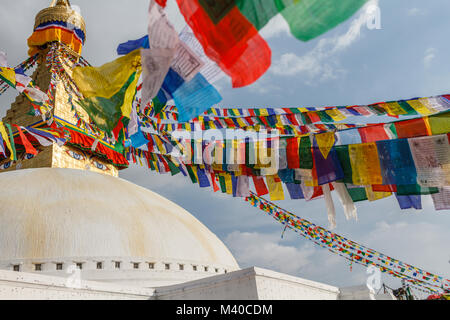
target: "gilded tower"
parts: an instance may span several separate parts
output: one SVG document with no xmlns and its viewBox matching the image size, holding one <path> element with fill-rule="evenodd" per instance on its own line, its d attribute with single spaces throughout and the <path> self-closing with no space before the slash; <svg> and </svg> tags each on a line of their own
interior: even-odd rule
<svg viewBox="0 0 450 320">
<path fill-rule="evenodd" d="M 55 144 L 48 146 L 37 146 L 39 153 L 33 157 L 25 154 L 18 155 L 18 160 L 10 165 L 5 171 L 30 168 L 69 168 L 95 171 L 114 176 L 118 176 L 118 170 L 126 168 L 128 163 L 122 153 L 114 148 L 114 143 L 105 138 L 103 133 L 91 123 L 87 114 L 76 102 L 81 98 L 71 78 L 73 67 L 87 63 L 81 56 L 81 52 L 85 39 L 86 31 L 85 22 L 80 13 L 73 9 L 68 0 L 53 0 L 49 7 L 40 11 L 36 17 L 32 36 L 28 39 L 29 51 L 30 56 L 36 55 L 37 66 L 32 76 L 33 81 L 42 91 L 47 92 L 50 97 L 51 117 L 63 129 L 70 132 L 71 138 L 66 145 L 61 147 Z M 33 115 L 33 106 L 23 95 L 19 95 L 2 121 L 23 126 L 36 126 L 48 124 L 44 117 Z"/>
</svg>

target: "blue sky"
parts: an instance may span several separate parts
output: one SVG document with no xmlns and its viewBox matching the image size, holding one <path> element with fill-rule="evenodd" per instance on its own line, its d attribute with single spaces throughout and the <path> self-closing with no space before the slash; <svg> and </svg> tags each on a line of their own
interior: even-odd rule
<svg viewBox="0 0 450 320">
<path fill-rule="evenodd" d="M 450 43 L 446 40 L 450 24 L 447 14 L 450 9 L 450 2 L 445 0 L 420 1 L 416 0 L 379 0 L 371 3 L 379 6 L 381 14 L 381 29 L 369 30 L 365 23 L 358 23 L 363 11 L 359 12 L 351 19 L 324 35 L 307 43 L 299 41 L 289 34 L 282 19 L 277 18 L 261 32 L 272 48 L 273 62 L 268 72 L 253 85 L 240 89 L 231 89 L 230 80 L 226 79 L 216 84 L 223 97 L 223 106 L 255 107 L 320 106 L 367 104 L 382 101 L 450 93 L 450 64 L 448 58 Z M 281 240 L 282 227 L 270 217 L 246 204 L 243 200 L 201 189 L 182 176 L 159 175 L 141 167 L 132 166 L 121 173 L 121 177 L 157 192 L 188 210 L 222 239 L 228 246 L 242 267 L 255 265 L 338 286 L 358 285 L 366 282 L 365 269 L 355 266 L 351 272 L 347 261 L 315 246 L 289 230 Z M 435 212 L 430 197 L 423 197 L 424 210 L 418 211 L 400 210 L 394 196 L 380 201 L 357 203 L 359 221 L 346 221 L 336 198 L 337 216 L 336 232 L 367 246 L 431 272 L 450 277 L 450 235 L 449 231 L 450 211 Z M 99 65 L 116 58 L 115 49 L 119 43 L 140 37 L 146 33 L 147 0 L 120 1 L 116 0 L 73 0 L 71 4 L 79 6 L 87 24 L 87 41 L 83 53 L 84 57 L 94 65 Z M 3 3 L 0 13 L 0 50 L 7 52 L 11 65 L 24 60 L 27 52 L 26 39 L 31 34 L 36 13 L 49 4 L 50 0 L 20 0 Z M 304 201 L 286 201 L 277 204 L 325 228 L 328 224 L 324 200 Z M 185 25 L 173 1 L 169 0 L 168 15 L 178 30 Z M 12 90 L 0 97 L 0 111 L 3 116 L 16 95 Z M 383 275 L 383 280 L 392 285 L 399 285 L 398 281 Z"/>
</svg>

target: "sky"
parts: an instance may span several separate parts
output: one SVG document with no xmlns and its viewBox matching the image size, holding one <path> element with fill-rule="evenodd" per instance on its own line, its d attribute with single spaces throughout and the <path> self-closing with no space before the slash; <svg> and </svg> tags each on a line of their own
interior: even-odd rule
<svg viewBox="0 0 450 320">
<path fill-rule="evenodd" d="M 305 43 L 291 36 L 284 20 L 277 16 L 260 32 L 272 48 L 272 65 L 266 74 L 251 86 L 232 90 L 230 79 L 224 79 L 215 85 L 223 97 L 222 106 L 231 107 L 308 107 L 363 104 L 450 93 L 450 64 L 448 60 L 450 44 L 446 39 L 450 25 L 447 13 L 450 9 L 450 2 L 446 0 L 371 0 L 370 5 L 380 10 L 378 24 L 367 24 L 367 8 L 362 9 L 347 21 L 324 35 Z M 185 208 L 218 236 L 228 247 L 242 267 L 257 266 L 341 287 L 365 284 L 368 276 L 365 268 L 355 265 L 351 269 L 348 261 L 314 245 L 289 229 L 281 238 L 283 228 L 275 220 L 240 199 L 213 192 L 210 188 L 202 189 L 183 176 L 160 175 L 144 167 L 131 165 L 129 169 L 122 171 L 120 177 L 156 192 Z M 401 210 L 394 196 L 378 201 L 357 203 L 359 221 L 347 221 L 337 198 L 333 196 L 337 210 L 337 227 L 333 231 L 366 246 L 431 272 L 450 278 L 450 232 L 450 211 L 435 211 L 430 196 L 422 197 L 424 210 Z M 146 33 L 148 0 L 121 1 L 117 0 L 72 0 L 71 4 L 79 7 L 87 26 L 87 40 L 82 55 L 93 65 L 99 65 L 117 58 L 116 51 L 117 45 L 128 40 L 140 38 Z M 32 34 L 35 13 L 50 4 L 51 0 L 1 0 L 0 21 L 0 50 L 6 52 L 11 66 L 27 58 L 26 39 Z M 321 199 L 308 202 L 304 200 L 286 200 L 276 202 L 282 207 L 323 227 L 328 226 L 325 202 Z M 168 0 L 167 15 L 178 31 L 185 23 L 173 0 Z M 0 116 L 4 116 L 17 93 L 9 89 L 0 99 Z M 399 281 L 384 274 L 382 280 L 391 287 L 400 287 Z"/>
</svg>

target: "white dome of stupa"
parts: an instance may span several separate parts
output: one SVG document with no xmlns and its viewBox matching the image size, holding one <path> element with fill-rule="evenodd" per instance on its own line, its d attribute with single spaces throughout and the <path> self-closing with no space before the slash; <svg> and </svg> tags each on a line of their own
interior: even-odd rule
<svg viewBox="0 0 450 320">
<path fill-rule="evenodd" d="M 4 269 L 67 276 L 66 270 L 69 265 L 77 265 L 81 270 L 82 278 L 88 280 L 119 282 L 150 287 L 178 283 L 239 269 L 235 259 L 225 245 L 214 234 L 192 215 L 179 206 L 155 193 L 119 178 L 88 171 L 70 169 L 40 168 L 0 173 L 0 269 Z"/>
</svg>

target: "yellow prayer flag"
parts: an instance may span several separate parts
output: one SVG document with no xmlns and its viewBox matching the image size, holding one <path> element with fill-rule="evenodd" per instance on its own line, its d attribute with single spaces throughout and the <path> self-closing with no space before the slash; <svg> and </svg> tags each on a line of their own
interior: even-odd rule
<svg viewBox="0 0 450 320">
<path fill-rule="evenodd" d="M 270 196 L 271 201 L 282 200 L 284 200 L 284 193 L 281 181 L 277 175 L 273 175 L 271 176 L 266 176 L 266 179 L 269 190 Z"/>
<path fill-rule="evenodd" d="M 258 109 L 260 116 L 269 116 L 269 114 L 267 109 L 261 108 L 262 109 Z"/>
<path fill-rule="evenodd" d="M 373 191 L 371 186 L 367 186 L 366 188 L 365 186 L 366 193 L 369 201 L 374 201 L 388 197 L 392 195 L 392 193 L 390 192 L 377 192 Z"/>
<path fill-rule="evenodd" d="M 242 118 L 236 118 L 236 120 L 238 123 L 240 128 L 245 128 L 247 125 L 243 120 Z"/>
<path fill-rule="evenodd" d="M 426 127 L 427 133 L 427 135 L 431 136 L 432 134 L 431 126 L 430 124 L 429 117 L 427 116 L 425 117 L 423 117 L 424 122 Z"/>
<path fill-rule="evenodd" d="M 222 141 L 215 141 L 214 152 L 214 161 L 213 161 L 216 166 L 217 164 L 219 169 L 215 169 L 221 171 L 222 169 L 223 159 L 223 155 L 224 145 Z"/>
<path fill-rule="evenodd" d="M 414 100 L 410 100 L 406 101 L 415 111 L 422 115 L 429 115 L 435 113 L 435 110 L 432 108 L 425 105 L 420 101 L 423 99 L 412 99 Z"/>
<path fill-rule="evenodd" d="M 375 143 L 364 143 L 362 144 L 357 144 L 349 145 L 349 153 L 352 170 L 352 177 L 354 185 L 360 185 L 364 186 L 376 184 L 382 184 L 382 179 L 380 166 L 377 148 Z"/>
<path fill-rule="evenodd" d="M 3 140 L 5 143 L 10 152 L 11 156 L 12 159 L 13 151 L 9 138 L 9 137 L 6 131 L 6 129 L 3 124 L 4 123 L 0 121 L 0 133 L 3 138 Z"/>
<path fill-rule="evenodd" d="M 229 194 L 233 194 L 232 185 L 232 178 L 230 174 L 224 173 L 225 179 L 226 193 Z"/>
<path fill-rule="evenodd" d="M 79 89 L 85 98 L 96 97 L 101 97 L 109 99 L 120 90 L 132 75 L 135 71 L 141 72 L 141 59 L 140 50 L 138 49 L 130 53 L 111 62 L 107 63 L 100 67 L 76 67 L 73 71 L 73 78 Z M 136 83 L 139 77 L 140 76 L 136 76 Z"/>
<path fill-rule="evenodd" d="M 0 78 L 4 78 L 7 82 L 15 87 L 16 85 L 16 74 L 15 70 L 11 68 L 1 67 L 0 68 Z"/>
<path fill-rule="evenodd" d="M 327 158 L 329 153 L 335 142 L 335 136 L 334 132 L 327 132 L 315 135 L 318 146 L 320 151 L 325 159 Z"/>
<path fill-rule="evenodd" d="M 324 111 L 326 112 L 325 113 L 329 115 L 334 121 L 341 121 L 347 118 L 346 117 L 339 109 L 328 109 Z"/>
<path fill-rule="evenodd" d="M 398 102 L 389 102 L 387 103 L 379 103 L 379 105 L 383 107 L 389 115 L 404 115 L 408 113 L 400 106 Z"/>
</svg>

